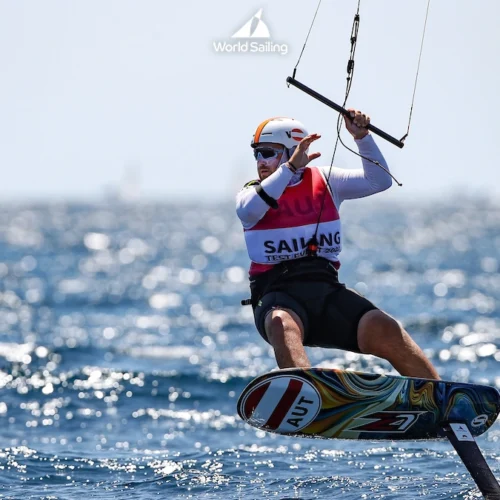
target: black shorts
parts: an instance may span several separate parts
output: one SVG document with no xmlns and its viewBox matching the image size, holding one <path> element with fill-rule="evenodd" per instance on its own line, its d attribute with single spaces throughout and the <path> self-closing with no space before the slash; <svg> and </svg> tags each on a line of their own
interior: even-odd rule
<svg viewBox="0 0 500 500">
<path fill-rule="evenodd" d="M 357 330 L 360 319 L 366 312 L 378 309 L 375 305 L 354 291 L 346 288 L 344 284 L 339 283 L 337 272 L 327 259 L 315 257 L 302 259 L 279 265 L 272 270 L 259 277 L 251 284 L 252 302 L 256 327 L 263 338 L 268 342 L 264 324 L 268 312 L 275 308 L 286 308 L 295 312 L 300 318 L 304 327 L 304 345 L 331 348 L 337 348 L 360 353 L 357 337 Z"/>
</svg>

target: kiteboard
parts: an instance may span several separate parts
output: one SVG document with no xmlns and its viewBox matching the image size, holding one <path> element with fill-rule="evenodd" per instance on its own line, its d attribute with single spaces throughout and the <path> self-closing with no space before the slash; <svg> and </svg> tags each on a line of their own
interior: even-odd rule
<svg viewBox="0 0 500 500">
<path fill-rule="evenodd" d="M 488 466 L 474 438 L 484 433 L 493 425 L 500 411 L 500 392 L 491 386 L 398 376 L 354 372 L 335 369 L 310 368 L 306 369 L 292 368 L 279 370 L 261 375 L 252 381 L 240 395 L 237 406 L 238 413 L 245 422 L 261 430 L 291 436 L 331 439 L 382 440 L 423 440 L 448 438 L 486 498 L 500 498 L 500 487 Z"/>
<path fill-rule="evenodd" d="M 494 423 L 500 411 L 500 393 L 496 388 L 488 386 L 405 377 L 316 368 L 279 370 L 259 376 L 246 387 L 238 400 L 238 412 L 241 418 L 254 427 L 271 432 L 304 437 L 382 440 L 400 440 L 437 439 L 447 437 L 443 423 L 465 423 L 473 436 L 480 436 Z"/>
</svg>

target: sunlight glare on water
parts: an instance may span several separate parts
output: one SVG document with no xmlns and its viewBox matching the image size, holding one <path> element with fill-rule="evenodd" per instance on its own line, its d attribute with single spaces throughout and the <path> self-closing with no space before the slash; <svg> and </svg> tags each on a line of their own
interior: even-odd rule
<svg viewBox="0 0 500 500">
<path fill-rule="evenodd" d="M 241 307 L 240 300 L 249 296 L 246 274 L 248 261 L 241 231 L 232 205 L 201 207 L 163 204 L 57 205 L 14 205 L 0 207 L 1 287 L 0 292 L 0 420 L 3 431 L 0 465 L 3 470 L 2 493 L 9 497 L 75 498 L 81 494 L 99 498 L 270 498 L 480 498 L 469 475 L 448 442 L 368 442 L 297 439 L 265 433 L 242 423 L 236 412 L 236 401 L 243 388 L 254 377 L 276 367 L 272 350 L 256 333 L 250 307 Z M 345 245 L 340 278 L 399 319 L 429 355 L 445 379 L 500 386 L 500 324 L 497 313 L 500 290 L 498 256 L 500 248 L 500 208 L 486 199 L 472 199 L 467 203 L 439 202 L 428 208 L 417 206 L 373 205 L 369 211 L 345 207 Z M 332 350 L 307 349 L 313 365 L 381 373 L 394 370 L 387 363 L 374 357 Z M 500 475 L 500 432 L 497 424 L 478 441 L 494 472 Z"/>
</svg>

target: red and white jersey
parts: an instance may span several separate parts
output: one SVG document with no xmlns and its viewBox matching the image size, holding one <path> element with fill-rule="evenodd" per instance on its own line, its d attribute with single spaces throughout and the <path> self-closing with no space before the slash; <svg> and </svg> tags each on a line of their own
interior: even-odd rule
<svg viewBox="0 0 500 500">
<path fill-rule="evenodd" d="M 338 211 L 343 201 L 365 197 L 388 189 L 392 182 L 387 163 L 370 134 L 356 141 L 361 155 L 362 168 L 354 169 L 346 169 L 335 167 L 305 167 L 303 178 L 299 179 L 302 169 L 295 174 L 284 164 L 260 183 L 269 196 L 277 200 L 279 208 L 275 211 L 260 197 L 251 182 L 237 194 L 236 211 L 244 229 L 247 248 L 251 260 L 250 275 L 266 272 L 281 261 L 304 257 L 307 243 L 314 233 L 328 179 L 328 188 L 317 236 L 319 244 L 318 255 L 333 261 L 336 267 L 340 266 L 338 258 L 342 245 L 341 229 Z"/>
<path fill-rule="evenodd" d="M 249 256 L 252 262 L 251 275 L 268 269 L 268 266 L 287 260 L 300 258 L 306 255 L 308 242 L 314 235 L 324 195 L 324 203 L 317 234 L 318 246 L 318 255 L 334 262 L 338 263 L 338 256 L 341 250 L 341 225 L 338 211 L 323 173 L 319 168 L 313 167 L 304 168 L 302 179 L 299 183 L 287 187 L 279 198 L 278 209 L 268 210 L 264 216 L 252 227 L 244 230 L 246 244 Z M 254 266 L 261 263 L 266 266 Z"/>
</svg>

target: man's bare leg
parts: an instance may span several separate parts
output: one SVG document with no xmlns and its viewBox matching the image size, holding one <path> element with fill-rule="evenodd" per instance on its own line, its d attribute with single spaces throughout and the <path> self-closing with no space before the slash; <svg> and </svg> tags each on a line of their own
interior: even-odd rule
<svg viewBox="0 0 500 500">
<path fill-rule="evenodd" d="M 286 368 L 297 367 L 308 368 L 311 366 L 303 345 L 304 333 L 302 322 L 296 313 L 288 309 L 273 309 L 267 315 L 265 319 L 265 329 L 268 339 L 274 350 L 277 363 L 280 368 Z"/>
<path fill-rule="evenodd" d="M 371 354 L 388 360 L 401 375 L 433 379 L 440 379 L 436 370 L 420 348 L 403 328 L 392 318 L 381 310 L 375 310 L 367 312 L 361 319 L 358 326 L 358 341 L 361 351 L 366 354 Z M 300 318 L 292 311 L 288 309 L 274 309 L 267 314 L 265 321 L 265 331 L 274 350 L 279 368 L 302 367 L 306 368 L 311 366 L 303 345 L 304 331 Z"/>
<path fill-rule="evenodd" d="M 378 310 L 366 312 L 362 317 L 358 326 L 358 343 L 361 351 L 366 354 L 371 354 L 388 360 L 400 374 L 414 377 L 436 379 L 440 378 L 435 368 L 420 348 L 403 328 L 391 317 L 382 311 Z"/>
</svg>

